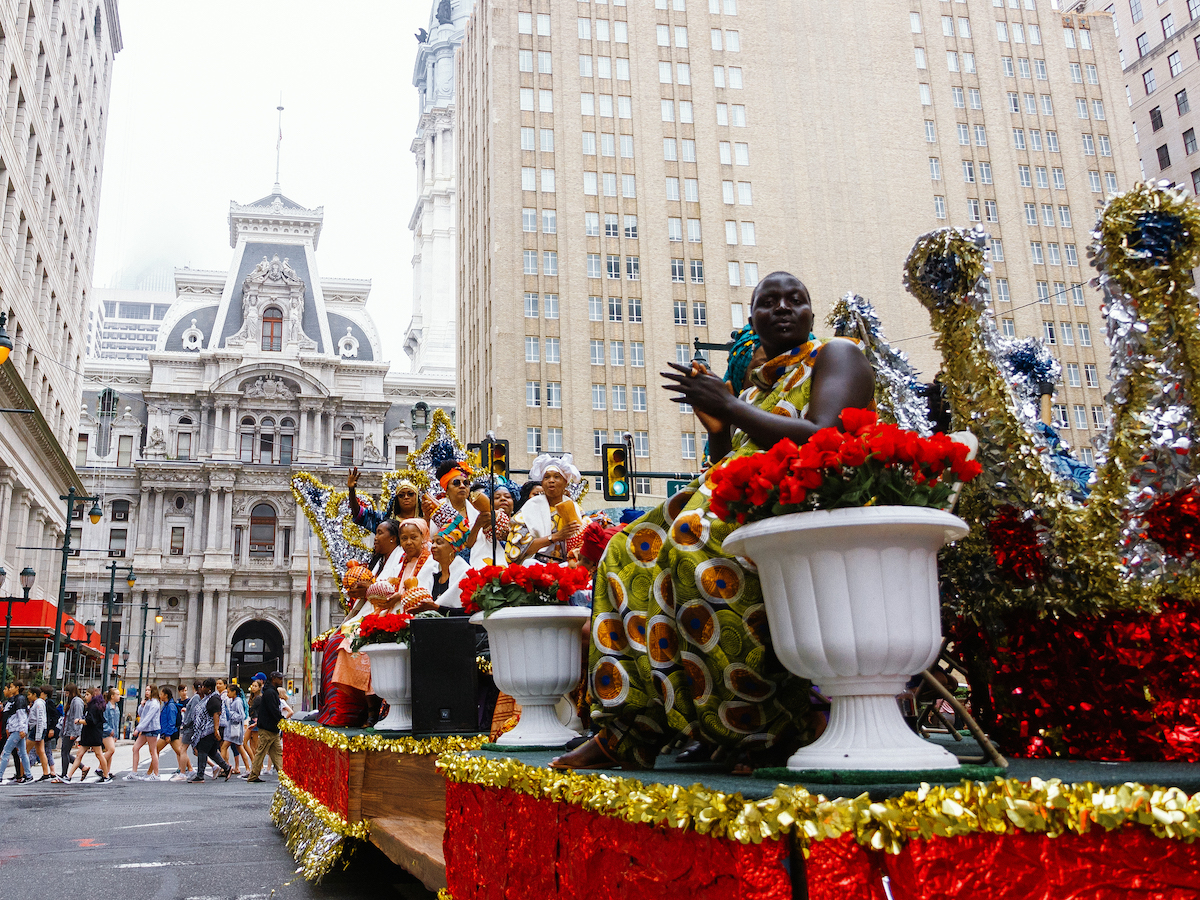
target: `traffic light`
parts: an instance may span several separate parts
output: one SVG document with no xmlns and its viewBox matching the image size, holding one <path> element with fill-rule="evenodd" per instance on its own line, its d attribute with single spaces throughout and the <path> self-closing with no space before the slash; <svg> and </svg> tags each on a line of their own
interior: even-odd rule
<svg viewBox="0 0 1200 900">
<path fill-rule="evenodd" d="M 628 451 L 624 443 L 604 443 L 602 447 L 603 466 L 602 487 L 604 499 L 610 501 L 628 501 L 631 491 L 630 477 L 627 465 Z"/>
<path fill-rule="evenodd" d="M 505 440 L 494 440 L 468 444 L 468 450 L 479 454 L 482 473 L 486 475 L 490 468 L 497 478 L 507 478 L 509 471 L 509 442 Z"/>
</svg>

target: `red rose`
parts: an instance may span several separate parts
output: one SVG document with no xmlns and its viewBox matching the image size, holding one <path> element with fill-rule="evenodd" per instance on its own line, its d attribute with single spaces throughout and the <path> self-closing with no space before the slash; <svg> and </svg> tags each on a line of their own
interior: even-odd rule
<svg viewBox="0 0 1200 900">
<path fill-rule="evenodd" d="M 844 429 L 847 433 L 856 435 L 877 421 L 877 415 L 874 410 L 866 409 L 846 408 L 842 410 L 840 418 Z"/>
</svg>

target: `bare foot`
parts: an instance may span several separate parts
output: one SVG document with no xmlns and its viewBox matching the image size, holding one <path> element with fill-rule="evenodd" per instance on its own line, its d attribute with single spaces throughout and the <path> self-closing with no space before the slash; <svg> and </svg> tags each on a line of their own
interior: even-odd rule
<svg viewBox="0 0 1200 900">
<path fill-rule="evenodd" d="M 607 754 L 596 737 L 593 738 L 575 749 L 551 761 L 550 767 L 557 769 L 604 769 L 621 768 L 622 764 Z"/>
</svg>

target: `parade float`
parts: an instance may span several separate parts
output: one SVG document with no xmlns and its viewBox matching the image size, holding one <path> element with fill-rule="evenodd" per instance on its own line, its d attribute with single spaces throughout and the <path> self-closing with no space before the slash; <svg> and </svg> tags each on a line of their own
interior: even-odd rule
<svg viewBox="0 0 1200 900">
<path fill-rule="evenodd" d="M 1037 414 L 1041 385 L 1057 380 L 1057 364 L 1038 342 L 1001 337 L 995 328 L 986 291 L 987 241 L 983 232 L 944 229 L 919 238 L 905 267 L 905 285 L 929 311 L 942 355 L 950 429 L 974 434 L 983 474 L 963 486 L 954 512 L 970 527 L 965 536 L 943 521 L 938 539 L 953 539 L 940 553 L 940 628 L 950 642 L 933 649 L 969 675 L 976 718 L 1008 758 L 1006 771 L 930 766 L 889 776 L 828 765 L 825 771 L 764 770 L 741 778 L 714 767 L 665 763 L 635 775 L 561 771 L 548 767 L 553 750 L 491 744 L 487 735 L 438 737 L 284 724 L 284 770 L 271 813 L 308 877 L 318 879 L 368 839 L 446 898 L 628 897 L 871 898 L 1194 896 L 1200 827 L 1200 686 L 1196 551 L 1199 512 L 1196 398 L 1200 326 L 1190 272 L 1200 260 L 1200 211 L 1183 191 L 1141 184 L 1106 206 L 1090 250 L 1103 296 L 1111 358 L 1108 425 L 1094 468 L 1082 465 Z M 869 302 L 847 294 L 830 317 L 836 333 L 857 338 L 876 370 L 880 418 L 928 436 L 930 413 L 905 357 L 888 344 Z M 338 492 L 303 474 L 293 485 L 338 575 L 350 558 L 365 558 L 365 535 L 355 535 Z M 931 655 L 927 633 L 903 670 L 909 676 Z"/>
</svg>

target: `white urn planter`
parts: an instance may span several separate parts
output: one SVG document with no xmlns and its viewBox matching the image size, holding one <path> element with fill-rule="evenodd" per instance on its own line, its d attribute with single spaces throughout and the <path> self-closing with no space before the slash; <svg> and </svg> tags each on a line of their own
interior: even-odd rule
<svg viewBox="0 0 1200 900">
<path fill-rule="evenodd" d="M 410 648 L 407 644 L 382 643 L 363 646 L 360 652 L 368 654 L 371 666 L 371 690 L 389 704 L 389 711 L 386 717 L 375 724 L 374 729 L 380 731 L 412 731 L 412 708 L 410 664 Z"/>
<path fill-rule="evenodd" d="M 494 679 L 500 690 L 512 696 L 521 709 L 520 720 L 516 727 L 499 738 L 497 744 L 560 746 L 579 734 L 560 722 L 555 707 L 561 696 L 580 684 L 582 669 L 582 625 L 590 616 L 590 610 L 580 607 L 551 605 L 505 608 L 486 616 L 479 612 L 471 618 L 473 622 L 483 624 L 488 632 Z"/>
<path fill-rule="evenodd" d="M 906 725 L 895 698 L 910 677 L 935 662 L 941 639 L 936 553 L 944 543 L 967 535 L 967 523 L 947 512 L 919 507 L 883 506 L 788 514 L 738 528 L 723 542 L 725 552 L 750 558 L 758 568 L 773 645 L 780 660 L 791 672 L 812 681 L 833 703 L 826 732 L 788 759 L 788 769 L 823 768 L 897 770 L 950 768 L 959 766 L 955 756 L 918 736 Z"/>
</svg>

